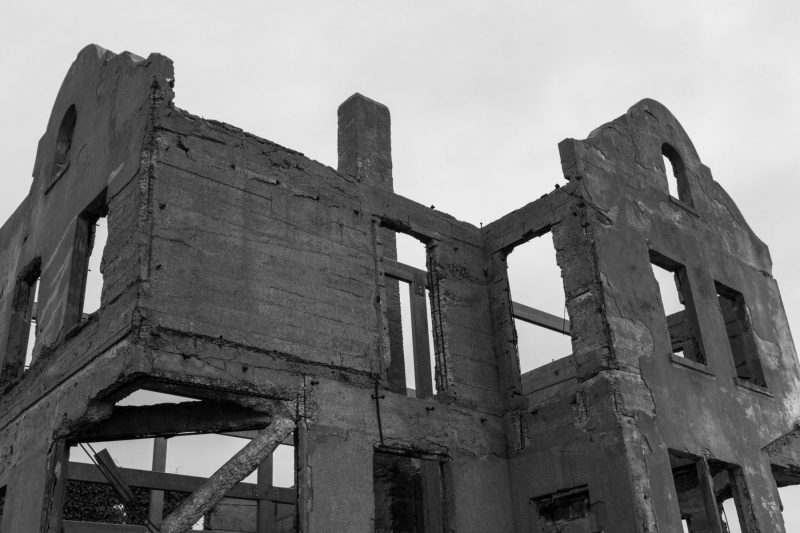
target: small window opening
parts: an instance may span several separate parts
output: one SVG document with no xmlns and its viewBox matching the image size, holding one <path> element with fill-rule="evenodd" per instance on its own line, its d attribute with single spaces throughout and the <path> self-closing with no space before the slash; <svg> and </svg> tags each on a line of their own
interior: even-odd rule
<svg viewBox="0 0 800 533">
<path fill-rule="evenodd" d="M 41 267 L 41 260 L 37 258 L 23 270 L 17 279 L 12 302 L 12 309 L 6 348 L 6 356 L 3 362 L 2 374 L 3 380 L 12 380 L 21 375 L 28 366 L 33 362 L 37 331 L 36 319 L 38 312 L 37 300 Z"/>
<path fill-rule="evenodd" d="M 0 487 L 0 520 L 1 520 L 4 513 L 4 509 L 6 497 L 6 491 L 7 487 L 8 486 L 4 485 Z"/>
<path fill-rule="evenodd" d="M 68 324 L 74 324 L 100 309 L 103 280 L 103 267 L 102 260 L 108 235 L 107 226 L 107 220 L 108 208 L 106 202 L 106 194 L 104 190 L 84 211 L 79 217 L 76 224 L 76 235 L 73 250 L 73 259 L 68 298 L 68 309 L 67 316 Z"/>
<path fill-rule="evenodd" d="M 585 486 L 574 488 L 534 499 L 538 521 L 538 531 L 545 533 L 559 533 L 563 531 L 595 531 L 597 526 L 594 514 L 591 508 L 589 492 Z"/>
<path fill-rule="evenodd" d="M 76 108 L 72 104 L 67 110 L 61 122 L 57 135 L 51 178 L 54 181 L 64 173 L 68 167 L 70 150 L 72 146 L 73 137 L 77 119 Z"/>
<path fill-rule="evenodd" d="M 373 456 L 373 484 L 375 512 L 375 533 L 407 532 L 412 533 L 439 532 L 445 530 L 445 511 L 441 461 L 388 452 L 376 451 Z"/>
<path fill-rule="evenodd" d="M 732 356 L 736 370 L 736 375 L 740 379 L 763 387 L 767 386 L 758 354 L 756 343 L 744 299 L 742 294 L 716 281 L 715 283 L 720 309 L 723 318 Z"/>
<path fill-rule="evenodd" d="M 383 265 L 386 276 L 386 317 L 389 329 L 391 360 L 387 373 L 390 389 L 418 398 L 431 398 L 437 393 L 433 337 L 433 330 L 427 270 L 427 252 L 425 244 L 413 237 L 399 232 L 394 232 L 394 242 L 389 238 L 388 248 L 395 244 L 397 260 L 393 260 L 394 250 L 384 251 Z"/>
<path fill-rule="evenodd" d="M 24 368 L 27 369 L 31 366 L 33 360 L 35 344 L 38 337 L 38 323 L 39 301 L 39 296 L 40 278 L 37 278 L 34 282 L 34 296 L 31 315 L 25 359 Z"/>
<path fill-rule="evenodd" d="M 666 143 L 662 145 L 662 156 L 668 189 L 669 194 L 673 197 L 679 199 L 683 202 L 691 205 L 687 180 L 684 165 L 680 155 L 675 148 Z"/>
<path fill-rule="evenodd" d="M 506 257 L 514 323 L 515 337 L 521 374 L 525 374 L 533 370 L 570 355 L 572 351 L 570 326 L 567 316 L 564 291 L 562 278 L 550 232 L 541 235 L 515 247 Z"/>
<path fill-rule="evenodd" d="M 786 531 L 791 532 L 798 530 L 800 527 L 800 506 L 796 505 L 796 502 L 800 502 L 800 472 L 786 468 L 773 465 L 772 470 L 778 492 L 778 496 Z"/>
<path fill-rule="evenodd" d="M 684 530 L 689 533 L 720 530 L 732 533 L 742 533 L 741 525 L 744 521 L 743 499 L 748 497 L 741 469 L 734 465 L 677 452 L 670 451 L 670 463 Z"/>
<path fill-rule="evenodd" d="M 101 263 L 108 236 L 107 217 L 104 216 L 97 219 L 95 223 L 92 238 L 90 255 L 87 268 L 86 283 L 83 312 L 86 316 L 99 310 L 101 303 L 101 296 L 103 284 L 103 274 L 101 268 Z"/>
<path fill-rule="evenodd" d="M 677 262 L 673 261 L 658 253 L 650 251 L 651 268 L 659 289 L 660 299 L 671 346 L 671 353 L 677 356 L 683 357 L 702 364 L 706 364 L 705 354 L 702 349 L 696 313 L 691 298 L 691 290 L 685 268 Z"/>
</svg>

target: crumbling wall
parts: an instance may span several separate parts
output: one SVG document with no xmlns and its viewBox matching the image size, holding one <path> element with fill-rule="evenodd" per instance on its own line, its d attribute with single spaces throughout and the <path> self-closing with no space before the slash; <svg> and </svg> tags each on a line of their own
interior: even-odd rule
<svg viewBox="0 0 800 533">
<path fill-rule="evenodd" d="M 420 519 L 430 528 L 452 531 L 679 531 L 681 515 L 673 472 L 677 449 L 700 469 L 722 464 L 746 487 L 745 528 L 780 531 L 771 466 L 794 468 L 800 373 L 767 250 L 701 161 L 679 124 L 663 106 L 647 99 L 582 141 L 566 140 L 560 146 L 566 185 L 480 229 L 393 193 L 388 108 L 357 94 L 339 108 L 339 168 L 335 170 L 228 125 L 196 117 L 172 105 L 172 64 L 158 54 L 145 59 L 89 47 L 80 54 L 63 85 L 38 153 L 31 195 L 0 231 L 0 341 L 4 386 L 0 404 L 0 485 L 6 486 L 2 531 L 59 531 L 65 501 L 76 502 L 67 487 L 68 444 L 81 439 L 207 431 L 253 429 L 267 424 L 276 413 L 296 424 L 297 506 L 282 526 L 308 531 L 367 531 L 393 527 L 390 489 L 407 478 L 373 460 L 389 455 L 412 467 Z M 515 247 L 549 231 L 561 272 L 574 354 L 521 375 L 505 258 Z M 426 245 L 427 269 L 421 282 L 430 293 L 435 393 L 416 398 L 402 375 L 398 287 L 388 270 L 395 264 L 395 232 L 407 233 Z M 20 274 L 35 260 L 41 260 L 40 327 L 34 366 L 22 375 L 8 345 L 10 328 L 25 326 L 12 302 Z M 673 318 L 687 339 L 696 327 L 704 359 L 676 356 L 650 265 L 655 256 L 680 266 L 692 312 Z M 80 294 L 90 220 L 108 211 L 109 237 L 101 262 L 104 279 L 101 310 L 81 317 Z M 182 410 L 156 406 L 135 412 L 114 407 L 115 401 L 141 388 L 201 398 L 208 419 L 174 420 Z M 725 320 L 745 320 L 753 332 L 737 356 L 764 373 L 738 372 Z M 678 199 L 668 194 L 664 155 L 678 168 Z M 212 512 L 212 521 L 240 529 L 225 501 Z M 727 291 L 732 311 L 723 316 L 718 293 Z M 130 428 L 119 421 L 130 413 Z"/>
</svg>

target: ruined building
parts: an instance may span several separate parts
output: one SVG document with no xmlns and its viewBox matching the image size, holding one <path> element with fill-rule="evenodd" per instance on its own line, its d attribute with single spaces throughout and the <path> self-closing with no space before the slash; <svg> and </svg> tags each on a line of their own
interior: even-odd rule
<svg viewBox="0 0 800 533">
<path fill-rule="evenodd" d="M 565 181 L 561 187 L 480 228 L 393 193 L 388 108 L 358 94 L 339 107 L 338 170 L 230 126 L 195 116 L 174 106 L 171 60 L 155 53 L 146 59 L 89 46 L 82 51 L 66 76 L 38 149 L 30 194 L 0 230 L 0 486 L 3 533 L 66 532 L 183 531 L 200 520 L 215 531 L 394 532 L 723 532 L 736 519 L 747 533 L 784 531 L 778 487 L 800 483 L 800 371 L 767 249 L 701 160 L 679 123 L 662 104 L 645 99 L 583 140 L 566 139 L 559 145 Z M 554 246 L 568 317 L 541 311 L 535 298 L 515 296 L 507 274 L 507 257 L 534 238 Z M 173 437 L 196 433 L 236 434 L 245 447 L 209 479 L 164 472 L 164 454 Z M 535 368 L 522 367 L 517 331 L 528 324 L 570 335 L 572 354 Z M 109 452 L 93 449 L 94 464 L 71 460 L 91 443 L 154 437 L 153 470 L 118 468 Z M 288 488 L 272 484 L 273 452 L 277 445 L 292 445 L 295 478 Z M 102 292 L 98 311 L 84 308 L 88 261 L 101 252 Z M 395 239 L 403 233 L 425 246 L 427 269 L 397 261 Z M 187 401 L 130 405 L 124 399 L 145 390 L 185 397 Z M 94 244 L 97 221 L 107 220 L 108 238 L 102 251 Z M 257 482 L 241 482 L 254 469 Z M 665 302 L 674 293 L 676 310 Z"/>
</svg>

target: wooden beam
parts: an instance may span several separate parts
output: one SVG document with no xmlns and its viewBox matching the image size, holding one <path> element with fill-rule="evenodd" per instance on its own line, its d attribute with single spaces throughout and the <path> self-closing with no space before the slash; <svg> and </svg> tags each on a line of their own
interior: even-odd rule
<svg viewBox="0 0 800 533">
<path fill-rule="evenodd" d="M 258 430 L 247 430 L 245 431 L 235 431 L 217 432 L 221 435 L 239 438 L 248 439 L 252 439 L 258 434 Z M 290 435 L 280 444 L 288 446 L 294 446 L 294 436 Z"/>
<path fill-rule="evenodd" d="M 702 456 L 696 463 L 697 472 L 699 483 L 699 488 L 701 492 L 710 530 L 711 533 L 722 533 L 724 532 L 714 489 L 714 482 L 707 459 Z"/>
<path fill-rule="evenodd" d="M 63 533 L 146 533 L 147 529 L 143 526 L 115 524 L 110 523 L 92 522 L 64 520 L 64 524 Z M 216 530 L 204 530 L 204 533 L 228 533 L 228 532 Z"/>
<path fill-rule="evenodd" d="M 124 468 L 118 468 L 122 475 L 129 486 L 168 491 L 184 492 L 189 493 L 194 491 L 205 482 L 207 478 Z M 280 503 L 295 504 L 295 490 L 290 488 L 273 487 L 268 491 L 260 491 L 257 484 L 239 482 L 225 493 L 225 497 L 249 500 L 268 500 Z M 85 463 L 70 462 L 68 468 L 68 479 L 72 480 L 99 483 L 106 483 L 106 479 L 94 465 Z"/>
<path fill-rule="evenodd" d="M 255 429 L 260 429 L 269 425 L 271 419 L 269 415 L 243 407 L 233 402 L 208 400 L 140 406 L 115 406 L 110 417 L 76 434 L 72 440 L 86 442 L 123 440 L 148 437 L 167 437 L 185 434 L 210 433 Z"/>
<path fill-rule="evenodd" d="M 532 324 L 566 335 L 570 335 L 570 322 L 563 318 L 551 314 L 525 305 L 517 302 L 512 302 L 513 317 Z"/>
<path fill-rule="evenodd" d="M 63 533 L 147 533 L 146 527 L 142 526 L 92 522 L 65 520 L 63 522 Z"/>
<path fill-rule="evenodd" d="M 381 263 L 383 268 L 384 274 L 393 278 L 409 283 L 414 283 L 415 276 L 419 276 L 425 281 L 425 285 L 427 289 L 427 272 L 423 270 L 407 265 L 386 257 L 381 257 Z"/>
<path fill-rule="evenodd" d="M 196 490 L 189 496 L 168 516 L 164 519 L 161 525 L 161 533 L 184 533 L 220 500 L 224 497 L 227 492 L 255 469 L 286 438 L 291 434 L 295 427 L 294 421 L 284 417 L 278 417 L 273 420 L 269 427 L 264 429 L 241 450 L 221 467 Z"/>
<path fill-rule="evenodd" d="M 106 449 L 104 449 L 94 455 L 98 468 L 103 475 L 119 496 L 124 504 L 127 505 L 134 501 L 134 496 L 130 488 L 126 482 L 123 475 L 115 463 Z"/>
</svg>

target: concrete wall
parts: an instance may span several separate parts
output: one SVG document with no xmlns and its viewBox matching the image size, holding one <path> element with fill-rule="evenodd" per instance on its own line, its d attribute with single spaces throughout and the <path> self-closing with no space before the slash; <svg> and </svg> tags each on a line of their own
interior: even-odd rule
<svg viewBox="0 0 800 533">
<path fill-rule="evenodd" d="M 441 490 L 440 522 L 444 531 L 550 531 L 543 509 L 562 494 L 588 494 L 586 508 L 576 499 L 572 531 L 680 532 L 680 515 L 671 470 L 669 450 L 740 466 L 747 488 L 748 531 L 781 531 L 770 464 L 795 469 L 800 372 L 767 251 L 702 163 L 680 125 L 659 103 L 645 100 L 583 141 L 567 140 L 561 146 L 566 185 L 480 229 L 392 192 L 390 117 L 385 106 L 356 94 L 339 108 L 339 167 L 336 171 L 295 152 L 222 123 L 199 118 L 172 105 L 172 63 L 157 54 L 144 59 L 87 47 L 67 75 L 39 150 L 30 196 L 0 231 L 0 356 L 9 363 L 14 290 L 27 264 L 41 258 L 39 357 L 27 372 L 5 363 L 0 401 L 0 483 L 8 486 L 2 531 L 58 531 L 63 484 L 64 445 L 116 424 L 114 402 L 140 387 L 242 405 L 241 409 L 209 408 L 209 419 L 174 424 L 207 432 L 251 428 L 257 416 L 292 416 L 297 423 L 297 523 L 301 531 L 374 531 L 373 458 L 375 452 L 405 454 L 440 469 L 429 482 Z M 573 348 L 572 355 L 521 376 L 505 257 L 517 246 L 549 231 L 561 271 Z M 388 275 L 398 230 L 426 245 L 437 395 L 419 400 L 398 386 L 397 287 Z M 675 360 L 650 265 L 650 249 L 667 256 L 687 268 L 707 365 Z M 79 239 L 81 215 L 99 197 L 108 209 L 109 240 L 103 253 L 102 309 L 82 319 L 75 299 L 82 279 Z M 737 381 L 713 280 L 739 291 L 745 299 L 767 388 Z M 666 141 L 682 160 L 681 201 L 669 197 L 661 154 Z M 77 120 L 65 163 L 60 161 L 63 118 L 75 104 Z M 146 417 L 133 417 L 130 434 L 152 434 Z M 169 416 L 149 421 L 169 434 Z"/>
</svg>

